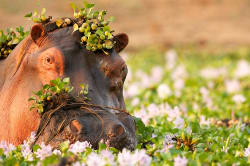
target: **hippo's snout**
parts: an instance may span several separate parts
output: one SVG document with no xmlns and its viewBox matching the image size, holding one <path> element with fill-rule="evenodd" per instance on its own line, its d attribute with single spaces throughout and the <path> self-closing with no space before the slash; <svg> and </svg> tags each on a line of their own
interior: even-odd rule
<svg viewBox="0 0 250 166">
<path fill-rule="evenodd" d="M 113 112 L 107 109 L 96 109 L 84 107 L 78 107 L 67 109 L 69 107 L 62 108 L 53 113 L 49 121 L 46 120 L 48 114 L 43 114 L 45 121 L 41 121 L 38 131 L 41 133 L 38 138 L 36 143 L 44 142 L 51 145 L 52 147 L 56 148 L 61 144 L 59 143 L 69 140 L 71 144 L 77 141 L 83 142 L 86 141 L 90 143 L 93 148 L 97 149 L 100 141 L 103 141 L 107 146 L 116 148 L 119 150 L 126 148 L 132 150 L 134 149 L 137 143 L 136 136 L 136 127 L 135 122 L 132 116 L 125 112 Z"/>
<path fill-rule="evenodd" d="M 86 116 L 78 117 L 70 122 L 69 127 L 71 134 L 77 139 L 75 140 L 83 141 L 87 141 L 91 143 L 94 148 L 97 148 L 98 144 L 101 140 L 109 146 L 114 147 L 121 150 L 123 148 L 134 149 L 136 142 L 134 138 L 131 138 L 133 134 L 129 134 L 129 129 L 120 121 L 116 119 L 112 119 L 112 115 L 108 115 L 111 117 L 107 118 L 106 118 L 102 112 L 102 115 L 104 118 L 99 119 L 95 119 L 87 118 Z"/>
<path fill-rule="evenodd" d="M 117 139 L 121 138 L 126 135 L 126 133 L 124 127 L 120 124 L 111 124 L 109 128 L 108 127 L 107 137 L 110 139 Z"/>
</svg>

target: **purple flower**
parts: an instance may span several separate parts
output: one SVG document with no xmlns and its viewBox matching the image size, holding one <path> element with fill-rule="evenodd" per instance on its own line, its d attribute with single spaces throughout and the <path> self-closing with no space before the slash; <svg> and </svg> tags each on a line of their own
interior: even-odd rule
<svg viewBox="0 0 250 166">
<path fill-rule="evenodd" d="M 3 149 L 4 154 L 8 157 L 10 152 L 14 151 L 15 149 L 16 151 L 16 147 L 12 144 L 9 144 L 5 141 L 1 141 L 0 144 L 0 149 Z"/>
<path fill-rule="evenodd" d="M 31 134 L 28 140 L 29 143 L 33 143 L 35 140 L 36 136 L 36 132 L 34 131 L 32 132 L 31 133 Z"/>
<path fill-rule="evenodd" d="M 82 142 L 79 141 L 75 142 L 76 143 L 70 145 L 69 151 L 75 154 L 83 152 L 87 147 L 90 147 L 91 149 L 91 144 L 88 142 L 86 141 Z"/>
<path fill-rule="evenodd" d="M 174 160 L 174 166 L 186 166 L 188 162 L 188 160 L 184 157 L 177 156 Z"/>
<path fill-rule="evenodd" d="M 53 151 L 53 154 L 57 155 L 61 155 L 61 151 L 56 149 Z"/>
<path fill-rule="evenodd" d="M 92 152 L 88 157 L 87 160 L 87 162 L 86 162 L 88 166 L 98 166 L 96 165 L 101 166 L 105 166 L 107 164 L 105 160 L 103 160 L 102 156 L 97 154 L 97 153 Z"/>
<path fill-rule="evenodd" d="M 43 142 L 40 146 L 42 147 L 35 152 L 35 153 L 38 159 L 39 158 L 42 160 L 46 158 L 47 157 L 52 155 L 52 147 L 49 145 L 46 146 Z"/>
<path fill-rule="evenodd" d="M 245 97 L 241 94 L 236 94 L 238 95 L 234 95 L 232 98 L 233 100 L 236 104 L 240 104 L 246 101 Z"/>
<path fill-rule="evenodd" d="M 159 98 L 163 99 L 169 96 L 171 96 L 172 92 L 168 85 L 164 84 L 160 84 L 157 89 L 157 93 L 159 97 Z"/>
<path fill-rule="evenodd" d="M 167 144 L 174 144 L 176 141 L 172 139 L 176 138 L 176 135 L 174 134 L 169 134 L 165 136 L 165 140 L 164 143 Z"/>
<path fill-rule="evenodd" d="M 172 69 L 175 67 L 178 56 L 175 50 L 170 50 L 166 52 L 165 55 L 166 64 L 166 68 L 171 70 Z"/>
<path fill-rule="evenodd" d="M 119 165 L 124 166 L 129 166 L 133 165 L 140 166 L 146 166 L 150 165 L 152 159 L 151 157 L 147 155 L 145 150 L 138 150 L 138 149 L 133 153 L 132 153 L 129 151 L 125 149 L 124 148 L 122 152 L 118 154 L 118 161 Z"/>
<path fill-rule="evenodd" d="M 123 149 L 121 153 L 118 154 L 118 161 L 120 165 L 121 166 L 135 165 L 135 161 L 133 161 L 132 157 L 131 152 L 126 149 Z"/>
<path fill-rule="evenodd" d="M 235 77 L 240 78 L 250 76 L 250 63 L 249 65 L 248 61 L 244 60 L 239 60 L 241 61 L 238 61 L 237 67 L 234 73 Z"/>
<path fill-rule="evenodd" d="M 134 159 L 138 159 L 137 160 L 138 165 L 145 166 L 151 165 L 150 164 L 152 159 L 151 157 L 147 155 L 145 150 L 136 150 L 133 157 Z"/>
<path fill-rule="evenodd" d="M 241 86 L 239 81 L 237 80 L 227 80 L 225 81 L 226 91 L 229 93 L 235 93 L 240 91 L 241 90 Z"/>
<path fill-rule="evenodd" d="M 185 123 L 183 119 L 181 117 L 177 117 L 174 122 L 175 127 L 179 129 L 185 128 L 184 127 Z"/>
<path fill-rule="evenodd" d="M 205 116 L 200 116 L 200 125 L 208 125 L 209 127 L 210 123 L 209 120 L 207 120 L 206 121 Z"/>
<path fill-rule="evenodd" d="M 21 145 L 22 151 L 21 149 L 22 154 L 26 160 L 30 161 L 34 161 L 33 160 L 32 152 L 30 148 L 30 144 L 26 141 L 23 142 L 25 143 Z"/>
<path fill-rule="evenodd" d="M 78 160 L 77 162 L 73 163 L 73 166 L 85 166 L 85 164 L 84 163 L 80 163 Z"/>
<path fill-rule="evenodd" d="M 101 153 L 103 159 L 111 165 L 115 165 L 114 161 L 114 157 L 112 153 L 110 151 L 106 150 L 102 150 Z"/>
<path fill-rule="evenodd" d="M 245 149 L 244 154 L 245 157 L 250 157 L 250 147 L 249 147 Z"/>
</svg>

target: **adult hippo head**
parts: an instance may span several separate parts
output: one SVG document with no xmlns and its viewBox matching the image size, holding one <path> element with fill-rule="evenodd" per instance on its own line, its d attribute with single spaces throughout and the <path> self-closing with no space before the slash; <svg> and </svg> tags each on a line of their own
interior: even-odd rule
<svg viewBox="0 0 250 166">
<path fill-rule="evenodd" d="M 80 35 L 78 31 L 73 33 L 73 27 L 71 26 L 59 29 L 51 29 L 52 23 L 46 26 L 38 24 L 33 26 L 29 36 L 20 43 L 6 60 L 0 61 L 0 140 L 5 140 L 16 145 L 21 144 L 29 136 L 31 132 L 37 130 L 41 120 L 40 115 L 35 111 L 30 111 L 31 103 L 27 101 L 35 92 L 41 89 L 44 84 L 49 84 L 52 79 L 68 77 L 71 79 L 71 83 L 75 88 L 71 95 L 75 97 L 80 89 L 81 82 L 89 86 L 89 91 L 87 97 L 91 99 L 88 103 L 92 104 L 116 108 L 121 110 L 125 110 L 125 105 L 123 95 L 123 86 L 127 73 L 127 67 L 124 61 L 118 54 L 121 51 L 128 45 L 128 38 L 126 34 L 119 34 L 114 37 L 115 43 L 114 49 L 108 50 L 109 56 L 101 52 L 95 52 L 87 51 L 85 47 L 80 44 Z M 74 137 L 74 141 L 89 141 L 95 148 L 97 143 L 103 139 L 113 146 L 119 149 L 124 148 L 132 149 L 136 146 L 135 121 L 128 113 L 107 109 L 93 109 L 91 113 L 85 109 L 81 109 L 77 107 L 71 109 L 66 112 L 57 112 L 57 114 L 53 115 L 47 127 L 41 137 L 37 141 L 47 141 L 50 137 L 50 131 L 58 128 L 63 118 L 61 117 L 67 117 L 68 124 L 60 129 L 64 135 L 56 135 L 50 142 L 53 146 L 57 146 L 61 142 L 66 140 L 65 133 Z M 102 133 L 99 131 L 103 125 Z"/>
</svg>

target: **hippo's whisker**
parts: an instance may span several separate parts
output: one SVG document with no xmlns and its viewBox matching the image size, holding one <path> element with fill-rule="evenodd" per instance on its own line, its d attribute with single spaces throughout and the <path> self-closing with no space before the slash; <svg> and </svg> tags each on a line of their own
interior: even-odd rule
<svg viewBox="0 0 250 166">
<path fill-rule="evenodd" d="M 103 134 L 104 130 L 104 122 L 102 118 L 95 112 L 86 107 L 82 106 L 79 108 L 84 109 L 85 109 L 89 112 L 95 115 L 102 123 L 102 130 L 100 135 L 99 136 L 100 138 Z"/>
<path fill-rule="evenodd" d="M 31 146 L 31 147 L 35 144 L 42 133 L 47 126 L 51 118 L 53 113 L 54 113 L 66 105 L 64 103 L 60 105 L 54 109 L 50 111 L 43 114 L 40 125 L 37 131 L 35 140 Z M 46 118 L 47 120 L 44 122 L 44 121 Z M 48 116 L 45 115 L 49 114 L 48 115 Z"/>
<path fill-rule="evenodd" d="M 60 124 L 55 134 L 52 134 L 46 142 L 46 144 L 49 144 L 50 141 L 60 133 L 61 129 L 68 125 L 70 123 L 68 123 L 65 125 L 66 118 L 64 118 L 62 122 Z"/>
</svg>

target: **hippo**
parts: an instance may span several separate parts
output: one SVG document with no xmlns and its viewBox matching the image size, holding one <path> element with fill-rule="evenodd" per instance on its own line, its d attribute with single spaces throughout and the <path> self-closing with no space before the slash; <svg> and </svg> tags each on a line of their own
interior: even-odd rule
<svg viewBox="0 0 250 166">
<path fill-rule="evenodd" d="M 71 97 L 77 96 L 82 83 L 89 86 L 87 97 L 91 100 L 88 101 L 89 104 L 101 106 L 93 108 L 79 106 L 66 109 L 62 108 L 53 114 L 51 116 L 48 123 L 43 131 L 39 136 L 36 143 L 45 142 L 56 148 L 62 142 L 68 140 L 72 143 L 79 141 L 89 141 L 95 149 L 101 140 L 118 149 L 126 148 L 130 149 L 134 149 L 137 143 L 136 136 L 136 126 L 134 118 L 125 111 L 120 110 L 126 110 L 123 94 L 123 86 L 128 70 L 125 62 L 119 54 L 128 44 L 128 36 L 124 33 L 118 34 L 113 37 L 115 44 L 113 48 L 105 52 L 99 51 L 88 51 L 80 42 L 81 35 L 77 32 L 73 32 L 73 27 L 69 26 L 62 28 L 57 28 L 51 29 L 51 25 L 56 25 L 52 20 L 48 25 L 36 24 L 31 28 L 30 35 L 23 40 L 12 52 L 7 59 L 0 61 L 0 141 L 4 140 L 15 145 L 23 143 L 28 137 L 32 131 L 37 131 L 42 122 L 41 117 L 36 111 L 29 111 L 32 103 L 27 100 L 34 95 L 33 93 L 40 90 L 46 84 L 50 84 L 50 81 L 59 78 L 69 77 L 74 90 L 70 93 Z M 55 135 L 51 136 L 53 131 L 61 130 Z"/>
</svg>

